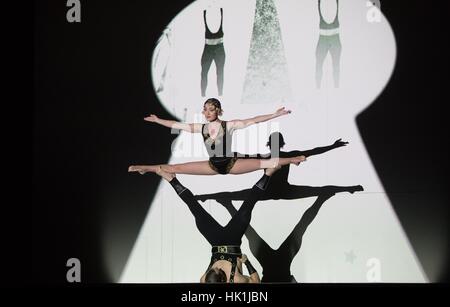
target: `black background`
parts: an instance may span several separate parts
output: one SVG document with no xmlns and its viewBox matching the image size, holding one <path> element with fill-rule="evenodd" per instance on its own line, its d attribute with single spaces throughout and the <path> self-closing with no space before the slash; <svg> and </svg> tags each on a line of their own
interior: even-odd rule
<svg viewBox="0 0 450 307">
<path fill-rule="evenodd" d="M 145 123 L 141 118 L 150 113 L 157 113 L 163 118 L 172 118 L 160 106 L 153 91 L 150 75 L 150 62 L 153 49 L 163 29 L 177 13 L 192 1 L 164 1 L 159 6 L 153 1 L 81 1 L 81 23 L 67 23 L 66 18 L 66 1 L 46 1 L 34 2 L 33 77 L 34 81 L 32 187 L 32 283 L 66 285 L 66 260 L 75 257 L 81 259 L 83 284 L 113 282 L 118 278 L 146 215 L 160 179 L 155 176 L 129 176 L 127 166 L 133 163 L 157 164 L 167 161 L 173 137 L 163 128 Z M 427 274 L 435 276 L 436 281 L 449 281 L 448 265 L 436 273 L 436 262 L 440 255 L 448 262 L 448 132 L 448 122 L 445 110 L 448 103 L 448 76 L 449 72 L 447 22 L 450 10 L 422 1 L 381 1 L 382 10 L 390 22 L 397 40 L 398 56 L 394 74 L 385 90 L 372 106 L 356 119 L 371 158 L 412 245 Z M 105 241 L 118 245 L 114 255 L 116 271 L 108 271 L 103 248 Z"/>
</svg>

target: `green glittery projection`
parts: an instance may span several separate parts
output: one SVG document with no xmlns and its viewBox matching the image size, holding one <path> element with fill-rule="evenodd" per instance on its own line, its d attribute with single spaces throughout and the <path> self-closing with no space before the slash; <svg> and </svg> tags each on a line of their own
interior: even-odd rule
<svg viewBox="0 0 450 307">
<path fill-rule="evenodd" d="M 273 103 L 288 102 L 292 100 L 292 95 L 290 86 L 289 77 L 280 28 L 276 7 L 273 0 L 257 0 L 256 5 L 254 22 L 246 73 L 241 103 L 252 104 Z"/>
</svg>

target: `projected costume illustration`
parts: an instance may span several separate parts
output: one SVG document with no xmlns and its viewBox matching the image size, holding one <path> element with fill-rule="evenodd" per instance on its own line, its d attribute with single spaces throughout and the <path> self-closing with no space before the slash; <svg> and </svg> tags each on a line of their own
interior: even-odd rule
<svg viewBox="0 0 450 307">
<path fill-rule="evenodd" d="M 157 93 L 164 91 L 167 78 L 168 67 L 170 60 L 171 38 L 171 30 L 168 26 L 163 32 L 162 36 L 158 40 L 155 49 L 155 55 L 152 62 L 152 70 L 156 72 L 157 78 L 154 82 L 158 84 L 156 88 Z M 166 57 L 162 60 L 161 57 Z"/>
<path fill-rule="evenodd" d="M 327 23 L 322 15 L 321 0 L 318 0 L 318 7 L 320 19 L 319 30 L 319 38 L 316 49 L 316 85 L 318 89 L 322 86 L 321 85 L 323 74 L 323 67 L 325 59 L 328 53 L 330 53 L 332 61 L 333 74 L 334 84 L 337 89 L 339 87 L 340 73 L 340 67 L 341 51 L 342 49 L 339 32 L 339 0 L 336 0 L 337 9 L 334 21 L 331 23 Z"/>
<path fill-rule="evenodd" d="M 241 100 L 242 103 L 256 104 L 271 103 L 274 101 L 291 101 L 292 97 L 290 79 L 278 14 L 277 6 L 274 0 L 256 0 L 254 12 L 254 19 L 245 74 L 245 78 Z"/>
<path fill-rule="evenodd" d="M 202 97 L 206 97 L 206 91 L 208 83 L 208 73 L 212 63 L 214 60 L 216 67 L 217 85 L 218 95 L 223 96 L 224 76 L 225 52 L 223 42 L 224 33 L 223 32 L 223 8 L 220 8 L 221 17 L 220 28 L 216 33 L 212 33 L 209 29 L 206 16 L 207 12 L 205 9 L 203 12 L 203 16 L 205 28 L 205 43 L 204 48 L 201 59 L 201 93 Z"/>
</svg>

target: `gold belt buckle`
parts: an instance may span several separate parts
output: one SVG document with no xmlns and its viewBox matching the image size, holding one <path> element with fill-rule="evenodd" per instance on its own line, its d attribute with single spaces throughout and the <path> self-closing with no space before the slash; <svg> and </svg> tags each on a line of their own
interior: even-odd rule
<svg viewBox="0 0 450 307">
<path fill-rule="evenodd" d="M 218 246 L 218 252 L 221 253 L 227 253 L 227 246 Z"/>
</svg>

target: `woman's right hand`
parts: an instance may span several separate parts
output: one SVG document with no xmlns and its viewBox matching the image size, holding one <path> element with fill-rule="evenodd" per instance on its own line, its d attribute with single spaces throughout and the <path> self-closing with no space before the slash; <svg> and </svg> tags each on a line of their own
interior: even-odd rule
<svg viewBox="0 0 450 307">
<path fill-rule="evenodd" d="M 152 114 L 149 116 L 144 118 L 145 121 L 153 122 L 157 122 L 158 118 L 159 119 L 156 115 Z"/>
</svg>

